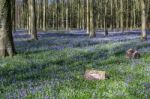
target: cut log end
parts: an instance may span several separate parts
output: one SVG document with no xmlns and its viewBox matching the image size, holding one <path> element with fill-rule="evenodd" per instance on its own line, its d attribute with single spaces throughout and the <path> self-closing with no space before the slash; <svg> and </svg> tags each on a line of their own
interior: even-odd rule
<svg viewBox="0 0 150 99">
<path fill-rule="evenodd" d="M 84 77 L 86 80 L 103 80 L 107 79 L 108 75 L 107 76 L 105 71 L 89 70 L 86 70 Z"/>
</svg>

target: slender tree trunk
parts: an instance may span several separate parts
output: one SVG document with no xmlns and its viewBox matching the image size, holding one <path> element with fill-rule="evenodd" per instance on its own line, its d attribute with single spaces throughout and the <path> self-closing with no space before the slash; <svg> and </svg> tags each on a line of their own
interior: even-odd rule
<svg viewBox="0 0 150 99">
<path fill-rule="evenodd" d="M 36 9 L 37 17 L 37 29 L 41 28 L 40 27 L 40 1 L 39 0 L 35 3 L 37 3 Z"/>
<path fill-rule="evenodd" d="M 90 3 L 90 33 L 89 37 L 96 37 L 95 26 L 95 16 L 94 18 L 95 12 L 94 14 L 95 9 L 94 8 L 95 0 L 91 0 Z"/>
<path fill-rule="evenodd" d="M 136 26 L 136 2 L 134 0 L 133 11 L 133 27 L 135 30 Z"/>
<path fill-rule="evenodd" d="M 142 39 L 146 40 L 147 39 L 146 28 L 146 19 L 145 8 L 145 4 L 144 0 L 140 0 L 141 2 L 141 13 L 142 11 L 141 15 L 141 19 L 142 23 L 141 21 L 142 25 L 142 29 L 141 27 L 142 35 Z"/>
<path fill-rule="evenodd" d="M 133 5 L 133 1 L 130 1 L 129 5 L 130 3 L 130 29 L 131 31 L 133 28 L 133 8 L 132 10 L 133 7 L 131 5 Z"/>
<path fill-rule="evenodd" d="M 104 11 L 104 31 L 108 30 L 107 29 L 106 17 L 107 15 L 107 0 L 103 1 L 105 2 Z"/>
<path fill-rule="evenodd" d="M 89 4 L 89 0 L 86 1 L 87 5 L 87 32 L 85 33 L 89 34 L 90 32 L 90 13 L 89 9 L 90 11 Z"/>
<path fill-rule="evenodd" d="M 115 0 L 116 8 L 116 20 L 115 18 L 116 22 L 116 28 L 119 28 L 119 24 L 118 11 L 119 11 L 118 6 L 118 0 Z"/>
<path fill-rule="evenodd" d="M 113 1 L 112 0 L 109 2 L 111 2 L 110 6 L 111 4 L 111 21 L 110 28 L 112 31 L 113 27 Z"/>
<path fill-rule="evenodd" d="M 70 30 L 69 29 L 69 11 L 68 13 L 69 10 L 68 3 L 69 5 L 68 0 L 66 0 L 66 31 Z"/>
<path fill-rule="evenodd" d="M 83 0 L 83 9 L 82 14 L 83 12 L 82 21 L 82 28 L 84 31 L 85 27 L 85 2 L 86 4 L 85 0 Z"/>
<path fill-rule="evenodd" d="M 46 31 L 46 0 L 43 0 L 43 31 Z"/>
<path fill-rule="evenodd" d="M 36 20 L 35 7 L 35 0 L 29 0 L 30 3 L 29 3 L 30 17 L 32 19 L 30 19 L 31 33 L 31 39 L 37 40 L 38 38 L 37 37 L 37 33 Z"/>
<path fill-rule="evenodd" d="M 59 27 L 59 0 L 56 0 L 56 28 L 58 31 Z"/>
<path fill-rule="evenodd" d="M 53 21 L 52 19 L 53 23 L 52 26 L 54 30 L 55 28 L 55 9 L 53 7 L 53 11 L 52 13 L 53 19 L 52 17 Z"/>
<path fill-rule="evenodd" d="M 31 34 L 31 12 L 30 7 L 31 3 L 30 5 L 30 0 L 28 0 L 28 34 Z"/>
<path fill-rule="evenodd" d="M 121 13 L 120 16 L 120 23 L 121 31 L 123 34 L 124 30 L 124 26 L 123 15 L 123 0 L 120 0 Z"/>
<path fill-rule="evenodd" d="M 0 0 L 0 57 L 11 56 L 13 56 L 15 53 L 14 45 L 13 41 L 12 32 L 12 28 L 11 13 L 11 1 L 9 0 Z"/>
<path fill-rule="evenodd" d="M 61 18 L 61 27 L 64 28 L 64 0 L 62 0 L 62 5 Z"/>
<path fill-rule="evenodd" d="M 26 29 L 27 29 L 28 21 L 27 23 L 28 19 L 28 0 L 23 0 L 23 25 L 24 23 L 23 27 Z"/>
<path fill-rule="evenodd" d="M 40 14 L 40 23 L 39 26 L 40 24 L 40 29 L 43 29 L 43 0 L 41 0 L 40 3 L 40 10 L 39 8 Z"/>
<path fill-rule="evenodd" d="M 127 12 L 126 17 L 126 29 L 130 28 L 129 27 L 129 2 L 128 4 L 129 0 L 127 0 L 126 10 L 127 8 L 126 14 Z"/>
<path fill-rule="evenodd" d="M 15 9 L 16 11 L 15 5 L 16 7 L 16 1 L 14 0 L 12 0 L 12 5 L 11 3 L 12 7 L 12 11 L 11 9 L 12 15 L 12 31 L 15 32 L 16 30 L 16 19 L 15 14 L 16 16 L 15 11 L 16 13 Z"/>
<path fill-rule="evenodd" d="M 77 16 L 77 27 L 79 30 L 80 26 L 80 0 L 77 0 L 77 5 L 78 9 Z"/>
<path fill-rule="evenodd" d="M 70 14 L 69 15 L 69 29 L 73 28 L 72 27 L 72 20 L 73 22 L 72 13 L 72 3 L 73 5 L 72 0 L 70 0 L 69 5 L 70 12 L 69 10 Z"/>
</svg>

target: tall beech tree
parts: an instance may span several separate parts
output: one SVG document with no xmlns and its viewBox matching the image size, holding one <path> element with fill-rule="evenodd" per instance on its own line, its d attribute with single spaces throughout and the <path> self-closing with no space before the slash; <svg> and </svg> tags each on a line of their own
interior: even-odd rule
<svg viewBox="0 0 150 99">
<path fill-rule="evenodd" d="M 46 6 L 46 0 L 43 0 L 43 28 L 44 32 L 46 29 L 46 9 L 47 11 Z"/>
<path fill-rule="evenodd" d="M 65 0 L 65 5 L 66 3 L 65 7 L 66 5 L 66 21 L 65 19 L 66 23 L 66 31 L 70 30 L 69 29 L 69 2 L 68 4 L 69 0 Z"/>
<path fill-rule="evenodd" d="M 146 18 L 145 7 L 146 9 L 145 5 L 145 1 L 144 0 L 140 0 L 141 4 L 141 13 L 142 11 L 141 15 L 141 19 L 142 27 L 141 25 L 142 35 L 142 39 L 145 40 L 147 39 L 146 28 Z"/>
<path fill-rule="evenodd" d="M 90 10 L 89 5 L 89 0 L 86 1 L 87 9 L 87 34 L 91 33 L 90 32 L 90 13 L 89 8 Z"/>
<path fill-rule="evenodd" d="M 95 37 L 96 36 L 95 27 L 95 13 L 96 15 L 95 10 L 94 8 L 96 7 L 94 7 L 95 3 L 95 0 L 90 0 L 90 30 L 89 37 Z"/>
<path fill-rule="evenodd" d="M 123 9 L 124 11 L 123 6 L 123 0 L 120 0 L 120 24 L 121 32 L 124 32 L 124 22 L 123 17 L 124 13 Z"/>
<path fill-rule="evenodd" d="M 16 14 L 15 16 L 16 10 L 15 6 L 16 8 L 16 0 L 11 0 L 11 10 L 12 14 L 11 12 L 12 22 L 12 31 L 16 31 L 16 16 L 15 18 Z"/>
<path fill-rule="evenodd" d="M 15 53 L 14 45 L 13 41 L 12 32 L 12 28 L 11 13 L 11 0 L 0 0 L 0 57 L 11 56 L 13 56 Z"/>
<path fill-rule="evenodd" d="M 36 19 L 35 6 L 35 0 L 28 0 L 29 2 L 29 11 L 30 21 L 29 25 L 30 24 L 31 35 L 31 39 L 37 40 L 38 39 L 37 36 L 37 29 L 36 25 L 37 27 L 36 23 Z"/>
</svg>

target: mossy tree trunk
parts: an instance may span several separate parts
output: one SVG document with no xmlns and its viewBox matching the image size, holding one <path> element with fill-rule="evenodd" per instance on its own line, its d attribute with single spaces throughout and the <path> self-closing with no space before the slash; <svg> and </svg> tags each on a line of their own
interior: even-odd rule
<svg viewBox="0 0 150 99">
<path fill-rule="evenodd" d="M 12 32 L 12 28 L 11 13 L 11 0 L 0 0 L 0 57 L 11 56 L 13 56 L 15 53 L 14 45 L 13 41 Z"/>
</svg>

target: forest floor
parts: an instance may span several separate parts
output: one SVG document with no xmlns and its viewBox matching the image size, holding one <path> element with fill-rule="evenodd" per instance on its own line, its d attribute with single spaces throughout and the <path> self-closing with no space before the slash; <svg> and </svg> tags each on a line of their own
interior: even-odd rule
<svg viewBox="0 0 150 99">
<path fill-rule="evenodd" d="M 0 99 L 64 99 L 100 99 L 104 98 L 119 99 L 150 99 L 150 38 L 146 41 L 140 41 L 140 31 L 130 31 L 123 33 L 115 32 L 111 32 L 108 37 L 103 36 L 103 32 L 97 31 L 97 38 L 89 38 L 83 30 L 78 31 L 74 30 L 67 33 L 63 31 L 55 32 L 57 31 L 40 32 L 38 33 L 39 41 L 28 40 L 30 36 L 25 32 L 27 31 L 18 30 L 14 35 L 15 46 L 18 54 L 12 58 L 8 57 L 4 59 L 0 59 Z M 86 69 L 91 69 L 104 70 L 110 75 L 110 79 L 105 80 L 101 81 L 89 81 L 85 80 L 83 76 Z M 128 48 L 133 48 L 138 50 L 140 52 L 142 57 L 139 59 L 134 59 L 130 60 L 125 58 L 125 53 Z"/>
</svg>

